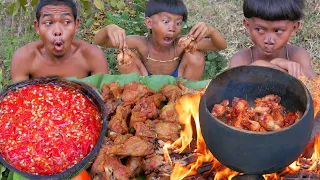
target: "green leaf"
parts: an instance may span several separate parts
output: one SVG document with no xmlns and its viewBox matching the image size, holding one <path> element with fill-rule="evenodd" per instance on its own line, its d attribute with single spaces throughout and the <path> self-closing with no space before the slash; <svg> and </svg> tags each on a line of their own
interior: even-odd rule
<svg viewBox="0 0 320 180">
<path fill-rule="evenodd" d="M 142 83 L 154 90 L 158 90 L 165 84 L 175 84 L 177 83 L 177 79 L 171 76 L 167 75 L 163 75 L 141 76 L 137 74 L 133 73 L 131 74 L 113 75 L 105 74 L 93 75 L 82 79 L 72 78 L 67 78 L 70 80 L 78 81 L 92 84 L 94 86 L 99 90 L 101 90 L 102 85 L 106 83 L 115 82 L 119 82 L 122 86 L 125 84 L 135 81 Z M 185 84 L 187 87 L 197 89 L 205 87 L 210 80 L 196 81 L 192 81 L 182 80 Z"/>
<path fill-rule="evenodd" d="M 93 18 L 89 18 L 86 23 L 85 25 L 86 27 L 90 27 L 93 23 Z"/>
<path fill-rule="evenodd" d="M 18 0 L 20 5 L 23 9 L 25 11 L 26 10 L 26 6 L 28 2 L 26 1 L 28 0 Z"/>
<path fill-rule="evenodd" d="M 109 11 L 108 12 L 107 10 L 106 15 L 108 18 L 108 19 L 112 19 L 113 18 L 113 14 Z"/>
<path fill-rule="evenodd" d="M 38 0 L 32 0 L 31 3 L 31 4 L 33 7 L 37 5 L 38 4 Z"/>
<path fill-rule="evenodd" d="M 218 56 L 214 53 L 209 53 L 211 54 L 208 54 L 207 58 L 210 60 L 212 60 L 216 58 Z"/>
<path fill-rule="evenodd" d="M 129 20 L 129 16 L 128 12 L 124 11 L 121 16 L 123 19 L 128 20 Z"/>
<path fill-rule="evenodd" d="M 2 174 L 6 169 L 6 167 L 1 164 L 0 165 L 0 179 L 2 179 Z M 1 76 L 1 82 L 2 80 L 2 74 Z"/>
<path fill-rule="evenodd" d="M 87 0 L 81 0 L 82 7 L 80 9 L 82 15 L 86 18 L 90 15 L 92 10 L 91 6 L 91 2 L 90 2 Z"/>
<path fill-rule="evenodd" d="M 123 1 L 121 1 L 116 4 L 116 5 L 118 9 L 123 9 L 125 6 L 125 2 Z"/>
<path fill-rule="evenodd" d="M 116 7 L 118 2 L 117 0 L 110 0 L 110 3 L 112 7 Z"/>
<path fill-rule="evenodd" d="M 19 9 L 20 8 L 16 6 L 18 5 L 19 7 L 19 4 L 17 3 L 12 3 L 9 7 L 9 14 L 13 16 L 15 16 L 17 13 Z"/>
<path fill-rule="evenodd" d="M 136 25 L 135 31 L 140 32 L 141 30 L 141 28 L 137 26 Z"/>
<path fill-rule="evenodd" d="M 94 4 L 99 10 L 103 11 L 104 9 L 104 5 L 102 1 L 100 0 L 94 0 Z"/>
</svg>

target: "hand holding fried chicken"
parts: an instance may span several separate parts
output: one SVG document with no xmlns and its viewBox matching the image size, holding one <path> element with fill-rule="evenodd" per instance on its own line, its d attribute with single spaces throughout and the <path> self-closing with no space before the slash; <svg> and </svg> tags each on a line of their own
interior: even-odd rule
<svg viewBox="0 0 320 180">
<path fill-rule="evenodd" d="M 178 46 L 183 47 L 181 48 L 185 49 L 186 52 L 188 52 L 192 53 L 196 51 L 196 42 L 194 38 L 190 35 L 186 35 L 186 36 L 180 38 L 178 42 Z"/>
<path fill-rule="evenodd" d="M 120 52 L 117 56 L 117 59 L 118 65 L 129 65 L 133 62 L 138 58 L 136 54 L 132 51 L 129 49 L 127 48 L 123 50 L 120 50 Z"/>
</svg>

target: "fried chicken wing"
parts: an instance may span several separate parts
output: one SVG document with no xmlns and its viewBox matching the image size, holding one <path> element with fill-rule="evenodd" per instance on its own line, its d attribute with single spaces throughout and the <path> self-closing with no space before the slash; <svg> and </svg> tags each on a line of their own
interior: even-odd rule
<svg viewBox="0 0 320 180">
<path fill-rule="evenodd" d="M 179 137 L 179 133 L 181 129 L 181 126 L 177 123 L 172 123 L 161 121 L 156 121 L 155 124 L 155 131 L 157 135 L 157 139 L 159 139 L 165 141 L 165 142 L 170 140 L 174 141 L 178 139 Z"/>
<path fill-rule="evenodd" d="M 108 84 L 103 84 L 102 88 L 101 89 L 101 94 L 103 98 L 104 102 L 107 102 L 108 99 L 113 99 L 113 101 L 115 101 L 121 98 L 121 94 L 123 93 L 123 86 L 122 88 L 118 82 L 112 82 Z"/>
<path fill-rule="evenodd" d="M 154 122 L 150 120 L 146 120 L 145 122 L 137 122 L 133 123 L 133 126 L 136 132 L 135 131 L 135 135 L 141 137 L 156 138 L 157 136 L 156 132 L 155 131 L 155 126 Z"/>
<path fill-rule="evenodd" d="M 247 130 L 260 132 L 262 127 L 261 126 L 259 122 L 250 120 L 248 118 L 244 118 L 241 122 L 241 127 L 245 128 Z"/>
<path fill-rule="evenodd" d="M 148 119 L 152 119 L 158 117 L 159 111 L 157 107 L 158 103 L 157 105 L 155 101 L 154 102 L 154 98 L 150 97 L 144 97 L 136 103 L 136 104 L 132 110 L 132 114 L 130 120 L 130 126 L 131 126 L 136 122 L 143 122 L 147 120 Z"/>
<path fill-rule="evenodd" d="M 190 52 L 192 53 L 196 51 L 197 50 L 196 46 L 196 42 L 194 38 L 192 36 L 188 35 L 185 36 L 180 38 L 178 42 L 178 46 L 179 46 L 185 49 L 186 52 Z"/>
<path fill-rule="evenodd" d="M 130 176 L 133 177 L 140 175 L 143 171 L 143 158 L 141 157 L 129 157 L 128 161 L 127 159 L 125 166 L 126 165 L 130 171 Z"/>
<path fill-rule="evenodd" d="M 99 161 L 95 161 L 91 169 L 92 172 L 95 177 L 93 178 L 96 180 L 115 180 L 113 179 L 122 180 L 128 180 L 130 176 L 131 172 L 129 168 L 123 165 L 118 158 L 112 156 L 104 155 L 99 158 L 102 158 L 104 160 L 97 162 Z"/>
<path fill-rule="evenodd" d="M 291 112 L 287 113 L 284 117 L 284 127 L 287 127 L 293 124 L 302 117 L 303 113 L 301 111 L 297 111 L 295 112 Z"/>
<path fill-rule="evenodd" d="M 108 128 L 112 129 L 110 130 L 117 133 L 124 134 L 128 133 L 127 118 L 128 120 L 129 115 L 131 112 L 131 108 L 132 107 L 128 106 L 121 105 L 117 107 L 116 114 L 113 116 L 112 117 L 108 124 Z"/>
<path fill-rule="evenodd" d="M 162 155 L 158 155 L 154 153 L 143 161 L 143 169 L 145 172 L 145 174 L 150 174 L 152 172 L 160 172 L 158 171 L 162 168 L 160 167 L 165 165 L 165 160 L 163 156 Z"/>
<path fill-rule="evenodd" d="M 124 88 L 123 92 L 121 96 L 122 101 L 126 104 L 131 104 L 131 105 L 135 103 L 145 96 L 155 94 L 156 92 L 145 85 L 138 82 L 132 82 L 125 85 Z"/>
<path fill-rule="evenodd" d="M 223 116 L 226 112 L 228 108 L 229 102 L 229 100 L 225 99 L 227 100 L 223 100 L 220 104 L 215 104 L 213 108 L 212 109 L 211 114 L 215 117 L 219 117 Z"/>
<path fill-rule="evenodd" d="M 120 50 L 119 54 L 117 55 L 117 59 L 118 65 L 130 65 L 133 61 L 132 57 L 128 51 L 131 51 L 132 54 L 133 52 L 128 48 L 124 51 Z"/>
<path fill-rule="evenodd" d="M 154 94 L 145 98 L 149 99 L 147 100 L 149 101 L 153 101 L 157 108 L 159 108 L 161 104 L 161 102 L 162 102 L 166 101 L 166 97 L 162 94 L 161 93 L 158 93 Z"/>
<path fill-rule="evenodd" d="M 165 96 L 166 96 L 171 103 L 171 101 L 176 102 L 182 95 L 182 90 L 176 85 L 172 85 L 166 84 L 160 88 L 159 92 L 160 92 Z"/>
<path fill-rule="evenodd" d="M 178 114 L 175 108 L 175 102 L 171 101 L 161 109 L 161 111 L 160 116 L 159 114 L 160 119 L 164 120 L 165 122 L 178 123 Z"/>
<path fill-rule="evenodd" d="M 267 130 L 267 131 L 271 131 L 280 130 L 281 128 L 276 122 L 272 116 L 268 113 L 264 113 L 266 114 L 263 114 L 259 116 L 257 116 L 257 120 L 263 128 Z"/>
<path fill-rule="evenodd" d="M 110 155 L 127 156 L 146 156 L 152 154 L 154 151 L 154 147 L 152 143 L 148 142 L 137 136 L 134 136 L 130 134 L 132 136 L 126 135 L 120 135 L 114 140 L 114 144 L 105 147 L 106 149 L 106 154 Z"/>
</svg>

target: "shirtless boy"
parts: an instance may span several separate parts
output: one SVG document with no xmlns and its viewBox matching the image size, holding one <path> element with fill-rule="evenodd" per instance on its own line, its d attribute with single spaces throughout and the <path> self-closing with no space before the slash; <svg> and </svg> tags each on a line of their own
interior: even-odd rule
<svg viewBox="0 0 320 180">
<path fill-rule="evenodd" d="M 312 78 L 316 76 L 311 65 L 310 54 L 304 49 L 295 45 L 288 43 L 290 37 L 294 36 L 300 25 L 300 20 L 303 16 L 303 10 L 304 4 L 303 0 L 244 0 L 243 11 L 245 17 L 243 22 L 246 29 L 251 38 L 254 45 L 250 48 L 246 48 L 239 51 L 232 57 L 228 67 L 234 67 L 244 65 L 254 65 L 270 67 L 278 69 L 287 72 L 291 75 L 296 77 L 305 76 L 309 78 Z"/>
<path fill-rule="evenodd" d="M 182 25 L 187 19 L 187 10 L 185 5 L 182 0 L 149 0 L 147 4 L 145 15 L 145 24 L 149 30 L 149 34 L 146 36 L 131 35 L 127 36 L 125 30 L 113 24 L 107 26 L 99 31 L 95 37 L 95 42 L 99 45 L 111 48 L 118 48 L 122 51 L 127 52 L 132 58 L 132 63 L 124 64 L 118 64 L 118 68 L 121 74 L 137 73 L 143 76 L 147 76 L 153 74 L 162 74 L 171 75 L 175 77 L 181 77 L 192 80 L 200 80 L 204 71 L 205 60 L 203 51 L 212 50 L 221 50 L 226 48 L 226 42 L 222 35 L 213 27 L 208 23 L 200 22 L 193 26 L 188 34 L 190 38 L 194 40 L 196 45 L 193 52 L 186 52 L 184 47 L 177 44 L 181 37 L 180 33 L 182 29 Z M 136 50 L 138 54 L 128 50 L 127 48 Z"/>
<path fill-rule="evenodd" d="M 40 37 L 40 40 L 30 43 L 18 49 L 13 56 L 11 63 L 11 74 L 12 82 L 16 82 L 33 78 L 50 76 L 71 77 L 83 78 L 95 74 L 104 74 L 108 73 L 108 64 L 105 56 L 102 50 L 95 46 L 87 43 L 74 37 L 79 25 L 79 20 L 77 17 L 77 11 L 75 3 L 71 0 L 40 0 L 36 10 L 36 16 L 37 20 L 33 23 L 35 28 Z"/>
</svg>

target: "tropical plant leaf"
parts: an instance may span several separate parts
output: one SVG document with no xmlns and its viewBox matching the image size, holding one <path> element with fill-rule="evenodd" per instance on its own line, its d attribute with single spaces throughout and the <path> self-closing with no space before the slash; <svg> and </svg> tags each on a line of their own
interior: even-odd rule
<svg viewBox="0 0 320 180">
<path fill-rule="evenodd" d="M 18 0 L 20 5 L 20 7 L 22 7 L 24 11 L 26 10 L 26 6 L 28 2 L 26 1 L 28 0 Z"/>
<path fill-rule="evenodd" d="M 82 79 L 72 78 L 67 78 L 70 80 L 78 81 L 87 83 L 91 84 L 97 88 L 99 90 L 101 90 L 102 85 L 106 83 L 115 82 L 119 82 L 122 86 L 128 83 L 135 81 L 142 83 L 154 90 L 159 90 L 163 85 L 168 84 L 176 84 L 178 79 L 168 75 L 161 75 L 143 76 L 137 75 L 139 74 L 131 73 L 133 74 L 112 75 L 107 74 L 93 75 Z M 191 81 L 180 79 L 179 80 L 184 82 L 187 87 L 195 89 L 203 88 L 204 87 L 208 84 L 210 80 L 196 81 Z"/>
<path fill-rule="evenodd" d="M 2 174 L 6 169 L 6 167 L 1 164 L 0 165 L 0 179 L 2 179 Z"/>
<path fill-rule="evenodd" d="M 31 4 L 33 7 L 37 5 L 39 0 L 32 0 L 31 3 Z"/>
<path fill-rule="evenodd" d="M 102 11 L 104 10 L 104 5 L 102 1 L 100 0 L 94 0 L 94 4 L 96 7 L 97 8 Z"/>
</svg>

